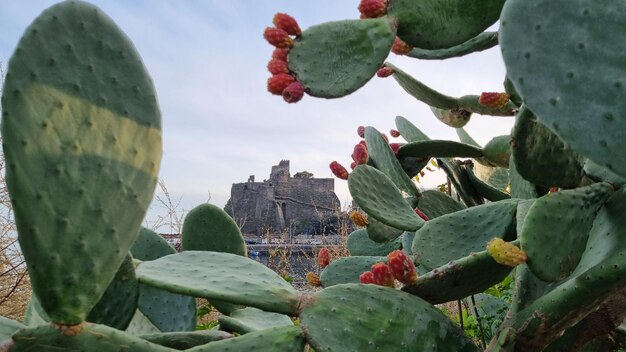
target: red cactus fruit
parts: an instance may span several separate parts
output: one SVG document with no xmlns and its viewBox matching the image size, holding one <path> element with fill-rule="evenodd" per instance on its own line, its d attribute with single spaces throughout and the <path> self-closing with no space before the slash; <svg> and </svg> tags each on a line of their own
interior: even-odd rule
<svg viewBox="0 0 626 352">
<path fill-rule="evenodd" d="M 273 19 L 273 23 L 276 27 L 285 31 L 290 35 L 299 36 L 302 34 L 301 30 L 298 24 L 295 19 L 291 16 L 287 14 L 281 13 L 276 13 Z"/>
<path fill-rule="evenodd" d="M 497 109 L 504 107 L 508 103 L 510 99 L 510 95 L 508 93 L 488 92 L 482 92 L 479 99 L 479 104 L 492 108 Z"/>
<path fill-rule="evenodd" d="M 550 187 L 549 189 L 549 193 L 553 193 L 558 192 L 559 188 L 557 187 Z"/>
<path fill-rule="evenodd" d="M 358 9 L 361 14 L 361 18 L 376 18 L 384 16 L 387 12 L 387 0 L 361 0 L 360 5 L 359 3 Z"/>
<path fill-rule="evenodd" d="M 405 252 L 401 250 L 396 250 L 387 255 L 387 259 L 388 265 L 392 274 L 395 278 L 397 280 L 406 285 L 412 284 L 417 281 L 417 275 L 415 266 L 413 262 L 409 256 L 407 256 Z"/>
<path fill-rule="evenodd" d="M 394 53 L 398 55 L 405 55 L 409 53 L 413 48 L 398 37 L 396 37 L 393 44 L 391 51 Z"/>
<path fill-rule="evenodd" d="M 294 77 L 288 74 L 284 73 L 280 73 L 269 78 L 267 84 L 267 88 L 270 93 L 277 95 L 282 95 L 283 90 L 295 81 Z"/>
<path fill-rule="evenodd" d="M 400 143 L 390 143 L 389 145 L 392 150 L 396 156 L 397 156 L 399 148 L 404 144 Z"/>
<path fill-rule="evenodd" d="M 487 251 L 497 263 L 509 266 L 514 267 L 527 261 L 528 258 L 525 252 L 511 243 L 507 242 L 500 238 L 496 237 L 491 240 L 487 245 Z"/>
<path fill-rule="evenodd" d="M 324 247 L 322 248 L 321 248 L 318 254 L 318 263 L 321 268 L 325 268 L 326 267 L 330 264 L 331 260 L 330 252 L 329 252 L 328 248 Z"/>
<path fill-rule="evenodd" d="M 414 211 L 417 215 L 425 221 L 429 221 L 429 220 L 428 216 L 424 213 L 418 208 L 415 208 Z"/>
<path fill-rule="evenodd" d="M 391 76 L 394 72 L 392 68 L 386 67 L 380 67 L 382 68 L 378 69 L 377 74 L 378 77 L 385 78 Z"/>
<path fill-rule="evenodd" d="M 288 103 L 295 103 L 301 100 L 304 94 L 304 88 L 300 82 L 295 81 L 289 85 L 283 90 L 282 95 L 284 100 Z"/>
<path fill-rule="evenodd" d="M 275 59 L 271 59 L 267 65 L 267 67 L 268 71 L 274 75 L 276 75 L 280 73 L 289 73 L 289 70 L 286 62 L 284 61 L 279 60 Z"/>
<path fill-rule="evenodd" d="M 395 287 L 394 278 L 389 267 L 386 263 L 381 262 L 373 265 L 370 270 L 373 275 L 373 283 L 377 285 L 392 287 Z"/>
<path fill-rule="evenodd" d="M 349 217 L 350 215 L 350 218 L 356 226 L 361 227 L 366 227 L 370 224 L 366 215 L 360 212 L 355 210 L 355 211 L 350 212 Z"/>
<path fill-rule="evenodd" d="M 315 287 L 317 287 L 321 286 L 321 282 L 320 278 L 316 273 L 312 272 L 308 272 L 306 275 L 306 279 L 308 283 Z"/>
<path fill-rule="evenodd" d="M 357 166 L 359 165 L 355 162 L 352 162 L 350 165 L 350 167 L 353 171 L 356 167 Z"/>
<path fill-rule="evenodd" d="M 374 284 L 374 276 L 372 272 L 370 271 L 365 271 L 367 272 L 363 272 L 359 277 L 359 281 L 364 284 Z"/>
<path fill-rule="evenodd" d="M 353 152 L 351 156 L 354 161 L 359 165 L 368 163 L 369 155 L 367 148 L 362 144 L 360 143 L 355 145 Z"/>
<path fill-rule="evenodd" d="M 271 27 L 267 27 L 264 32 L 264 38 L 272 45 L 278 48 L 288 48 L 294 45 L 293 40 L 286 31 L 278 28 Z"/>
<path fill-rule="evenodd" d="M 347 180 L 349 175 L 348 171 L 340 164 L 336 161 L 334 161 L 329 165 L 332 172 L 336 177 L 345 180 Z"/>
<path fill-rule="evenodd" d="M 363 126 L 358 126 L 357 131 L 358 136 L 362 138 L 365 138 L 365 127 Z"/>
<path fill-rule="evenodd" d="M 361 145 L 362 145 L 367 149 L 368 149 L 367 146 L 366 141 L 364 140 L 362 140 L 358 143 Z"/>
<path fill-rule="evenodd" d="M 289 50 L 289 48 L 275 48 L 272 54 L 272 58 L 278 60 L 282 61 L 287 62 L 287 58 Z"/>
<path fill-rule="evenodd" d="M 392 129 L 390 131 L 390 135 L 395 138 L 398 138 L 400 136 L 400 132 L 398 130 Z"/>
</svg>

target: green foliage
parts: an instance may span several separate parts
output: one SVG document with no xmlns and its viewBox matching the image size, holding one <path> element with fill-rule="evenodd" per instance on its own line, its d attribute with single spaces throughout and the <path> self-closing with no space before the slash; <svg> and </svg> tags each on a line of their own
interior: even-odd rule
<svg viewBox="0 0 626 352">
<path fill-rule="evenodd" d="M 398 155 L 374 127 L 364 128 L 370 164 L 357 166 L 348 179 L 353 199 L 369 216 L 369 227 L 359 235 L 363 241 L 389 242 L 352 247 L 380 256 L 353 256 L 336 260 L 320 273 L 323 289 L 312 295 L 300 295 L 286 279 L 247 257 L 240 231 L 224 212 L 204 205 L 199 208 L 206 216 L 189 216 L 184 253 L 178 253 L 146 231 L 134 242 L 156 181 L 160 155 L 160 118 L 151 81 L 130 41 L 99 9 L 78 1 L 66 1 L 44 12 L 24 34 L 10 62 L 2 98 L 2 131 L 8 165 L 7 184 L 16 212 L 18 233 L 35 291 L 51 324 L 28 326 L 0 317 L 0 350 L 23 351 L 97 350 L 174 351 L 166 346 L 186 346 L 187 351 L 304 351 L 305 343 L 324 351 L 406 350 L 471 351 L 527 351 L 575 350 L 598 351 L 617 349 L 624 339 L 606 340 L 606 335 L 624 336 L 618 327 L 626 316 L 623 297 L 626 284 L 626 204 L 624 144 L 623 51 L 618 40 L 625 32 L 623 3 L 606 1 L 528 0 L 388 0 L 388 15 L 375 19 L 339 21 L 315 26 L 298 35 L 288 57 L 289 67 L 310 95 L 334 99 L 352 93 L 366 83 L 384 63 L 396 35 L 415 47 L 414 56 L 433 59 L 464 55 L 495 44 L 491 34 L 480 33 L 500 18 L 500 44 L 507 70 L 504 88 L 512 99 L 494 103 L 475 94 L 456 98 L 439 93 L 391 64 L 385 64 L 405 91 L 429 106 L 439 120 L 459 128 L 474 115 L 516 116 L 514 136 L 497 136 L 482 148 L 463 129 L 456 129 L 462 142 L 433 141 L 405 118 L 396 117 L 397 128 L 409 144 Z M 104 318 L 123 305 L 123 328 L 135 304 L 107 298 L 106 287 L 126 293 L 111 282 L 129 249 L 139 258 L 125 266 L 121 280 L 133 287 L 141 283 L 139 302 L 126 331 L 83 321 L 101 297 L 108 302 L 97 315 Z M 188 332 L 160 333 L 169 329 L 184 330 L 194 315 L 186 303 L 202 296 L 223 307 L 219 325 L 242 335 L 236 337 Z M 372 269 L 371 281 L 388 274 L 379 262 L 391 261 L 384 252 L 399 245 L 413 257 L 391 266 L 390 272 L 412 272 L 413 261 L 419 264 L 420 276 L 399 289 L 359 283 L 361 274 Z M 435 191 L 421 192 L 412 180 L 434 156 L 461 202 Z M 465 332 L 432 305 L 457 300 L 465 302 L 460 312 Z M 515 254 L 519 264 L 515 269 L 496 260 Z M 485 248 L 494 236 L 509 242 Z M 213 310 L 207 305 L 197 312 L 201 318 Z M 597 316 L 608 304 L 610 319 Z M 215 320 L 198 327 L 216 330 Z M 586 333 L 592 320 L 593 334 Z"/>
</svg>

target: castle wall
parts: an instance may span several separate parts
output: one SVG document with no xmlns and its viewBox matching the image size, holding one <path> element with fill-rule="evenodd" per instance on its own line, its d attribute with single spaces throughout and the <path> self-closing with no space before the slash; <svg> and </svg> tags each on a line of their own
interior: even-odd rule
<svg viewBox="0 0 626 352">
<path fill-rule="evenodd" d="M 249 234 L 262 235 L 268 231 L 275 233 L 289 230 L 291 234 L 295 231 L 306 231 L 317 224 L 321 224 L 338 215 L 340 204 L 338 197 L 334 194 L 334 179 L 298 178 L 289 177 L 289 161 L 281 161 L 279 165 L 272 167 L 270 179 L 264 182 L 250 182 L 233 184 L 231 190 L 231 198 L 226 209 L 242 228 L 242 232 Z"/>
</svg>

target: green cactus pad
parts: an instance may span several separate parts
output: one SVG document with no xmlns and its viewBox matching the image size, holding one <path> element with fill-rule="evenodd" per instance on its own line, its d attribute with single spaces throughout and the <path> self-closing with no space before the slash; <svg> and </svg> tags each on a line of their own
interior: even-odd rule
<svg viewBox="0 0 626 352">
<path fill-rule="evenodd" d="M 614 185 L 621 186 L 626 184 L 626 178 L 622 177 L 590 160 L 586 158 L 584 166 L 584 171 L 587 177 L 592 179 L 597 182 L 606 182 Z"/>
<path fill-rule="evenodd" d="M 398 20 L 398 36 L 411 46 L 424 49 L 437 49 L 450 48 L 461 44 L 477 36 L 497 21 L 505 0 L 484 0 L 480 1 L 456 0 L 447 1 L 429 0 L 389 0 L 388 15 Z"/>
<path fill-rule="evenodd" d="M 196 303 L 195 298 L 183 295 L 173 293 L 146 285 L 140 283 L 139 294 L 138 308 L 145 317 L 161 332 L 185 331 L 194 330 L 196 325 Z M 148 261 L 155 260 L 164 256 L 176 253 L 176 250 L 168 244 L 164 238 L 153 231 L 145 228 L 142 228 L 137 239 L 131 248 L 131 252 L 135 258 L 144 261 Z"/>
<path fill-rule="evenodd" d="M 184 332 L 177 332 L 157 333 L 137 335 L 141 338 L 151 343 L 178 350 L 183 350 L 207 344 L 211 342 L 219 341 L 234 337 L 230 334 L 219 330 L 198 330 L 200 331 Z"/>
<path fill-rule="evenodd" d="M 474 163 L 472 172 L 478 179 L 487 184 L 499 190 L 506 190 L 509 186 L 510 182 L 509 177 L 509 170 L 506 168 L 487 166 L 481 164 L 479 159 L 475 159 L 478 163 Z"/>
<path fill-rule="evenodd" d="M 416 215 L 411 207 L 406 201 L 396 186 L 380 171 L 368 165 L 358 165 L 350 175 L 348 181 L 349 190 L 356 203 L 370 216 L 370 221 L 372 217 L 392 227 L 410 231 L 414 231 L 423 226 L 424 221 Z"/>
<path fill-rule="evenodd" d="M 467 296 L 481 292 L 500 282 L 511 272 L 512 268 L 507 266 L 496 263 L 486 250 L 478 253 L 473 253 L 466 257 L 451 261 L 419 277 L 415 284 L 404 286 L 402 290 L 422 298 L 432 304 L 439 304 L 467 297 Z"/>
<path fill-rule="evenodd" d="M 523 264 L 515 267 L 515 288 L 511 303 L 510 309 L 513 315 L 524 309 L 541 297 L 554 289 L 560 283 L 554 282 L 547 282 L 539 279 L 529 269 L 527 264 Z"/>
<path fill-rule="evenodd" d="M 411 247 L 414 239 L 415 233 L 413 232 L 405 232 L 400 238 L 402 244 L 402 248 L 406 254 L 407 254 L 413 257 L 415 255 L 414 254 Z"/>
<path fill-rule="evenodd" d="M 465 209 L 466 207 L 446 194 L 435 190 L 428 190 L 423 192 L 418 204 L 418 208 L 427 215 L 430 220 L 438 217 L 444 215 Z"/>
<path fill-rule="evenodd" d="M 314 303 L 303 311 L 300 316 L 301 324 L 308 341 L 316 351 L 435 351 L 446 352 L 477 351 L 478 349 L 451 320 L 444 316 L 440 310 L 421 299 L 399 290 L 375 285 L 345 284 L 322 290 L 314 296 Z"/>
<path fill-rule="evenodd" d="M 457 99 L 438 92 L 419 81 L 414 78 L 397 67 L 387 62 L 385 65 L 393 70 L 393 77 L 405 91 L 418 100 L 430 106 L 442 109 L 453 109 L 458 107 Z"/>
<path fill-rule="evenodd" d="M 468 144 L 445 140 L 430 140 L 428 141 L 414 142 L 406 144 L 399 148 L 398 152 L 398 156 L 423 158 L 440 157 L 478 158 L 482 156 L 482 149 Z"/>
<path fill-rule="evenodd" d="M 455 128 L 457 135 L 462 143 L 469 144 L 477 147 L 482 149 L 482 146 L 477 142 L 467 133 L 463 127 L 458 127 L 460 128 Z M 482 165 L 489 167 L 495 166 L 494 165 L 490 163 L 487 159 L 483 157 L 478 157 L 480 158 L 475 158 L 476 161 Z"/>
<path fill-rule="evenodd" d="M 33 288 L 51 319 L 58 323 L 75 324 L 83 321 L 105 291 L 132 244 L 152 198 L 161 157 L 161 122 L 153 85 L 134 46 L 109 17 L 93 6 L 79 1 L 61 2 L 43 12 L 27 29 L 10 61 L 2 99 L 3 114 L 2 133 L 7 169 L 6 179 L 14 210 L 21 248 L 26 259 Z"/>
<path fill-rule="evenodd" d="M 430 108 L 434 115 L 438 119 L 445 124 L 451 127 L 456 128 L 460 128 L 466 125 L 470 120 L 471 116 L 471 112 L 460 108 L 447 109 L 442 109 L 435 107 L 431 106 Z"/>
<path fill-rule="evenodd" d="M 516 169 L 523 178 L 533 183 L 547 187 L 573 188 L 579 185 L 584 175 L 583 168 L 583 159 L 579 154 L 567 149 L 563 141 L 547 128 L 539 122 L 531 111 L 524 104 L 518 112 L 512 136 L 513 140 L 512 151 L 515 156 Z"/>
<path fill-rule="evenodd" d="M 586 246 L 589 233 L 596 215 L 600 208 L 613 192 L 613 187 L 606 183 L 598 183 L 586 187 L 561 191 L 547 195 L 534 202 L 527 215 L 520 235 L 522 248 L 528 255 L 528 266 L 539 279 L 546 281 L 558 281 L 568 277 L 579 262 Z"/>
<path fill-rule="evenodd" d="M 229 332 L 234 332 L 240 334 L 244 334 L 269 328 L 283 326 L 292 326 L 294 325 L 290 317 L 282 314 L 267 312 L 251 307 L 247 307 L 233 311 L 229 316 L 222 315 L 218 318 L 220 329 Z"/>
<path fill-rule="evenodd" d="M 247 256 L 247 250 L 245 242 L 238 225 L 235 222 L 224 210 L 214 205 L 208 204 L 201 204 L 190 211 L 185 217 L 182 230 L 182 244 L 184 250 L 201 250 L 231 253 L 243 256 Z"/>
<path fill-rule="evenodd" d="M 304 350 L 306 342 L 302 331 L 299 327 L 291 326 L 280 326 L 249 333 L 245 335 L 211 343 L 186 350 L 186 352 L 223 352 L 244 351 L 267 352 L 299 352 Z"/>
<path fill-rule="evenodd" d="M 368 231 L 361 229 L 353 232 L 349 235 L 346 244 L 348 250 L 351 256 L 385 256 L 394 250 L 399 249 L 403 246 L 399 237 L 391 242 L 383 243 L 379 243 L 374 241 L 368 237 Z"/>
<path fill-rule="evenodd" d="M 454 159 L 447 159 L 443 158 L 437 160 L 439 167 L 445 172 L 454 188 L 461 199 L 466 205 L 471 206 L 478 205 L 484 203 L 483 198 L 477 191 L 472 184 L 470 180 L 464 165 L 461 161 Z"/>
<path fill-rule="evenodd" d="M 502 13 L 500 32 L 501 47 L 508 75 L 528 106 L 537 116 L 538 120 L 555 133 L 573 150 L 621 175 L 626 177 L 626 133 L 626 119 L 622 118 L 625 110 L 623 50 L 621 45 L 615 45 L 613 36 L 607 34 L 607 29 L 612 33 L 626 33 L 626 23 L 623 19 L 623 3 L 598 1 L 581 3 L 574 6 L 569 0 L 553 0 L 530 1 L 516 0 L 507 2 Z"/>
<path fill-rule="evenodd" d="M 475 173 L 473 164 L 467 164 L 465 167 L 467 171 L 468 178 L 478 193 L 486 199 L 490 201 L 497 201 L 512 198 L 509 194 L 481 180 Z"/>
<path fill-rule="evenodd" d="M 486 159 L 493 165 L 505 168 L 509 168 L 509 161 L 511 154 L 511 148 L 510 144 L 511 140 L 511 135 L 504 135 L 502 136 L 497 136 L 492 139 L 487 143 L 483 149 L 483 154 Z"/>
<path fill-rule="evenodd" d="M 5 340 L 10 339 L 13 334 L 17 331 L 26 327 L 25 325 L 16 321 L 0 316 L 0 343 Z"/>
<path fill-rule="evenodd" d="M 139 299 L 138 308 L 150 321 L 155 326 L 162 332 L 185 331 L 191 331 L 195 329 L 196 323 L 196 303 L 194 298 L 187 295 L 182 295 L 169 292 L 165 290 L 149 286 L 141 283 L 139 291 L 140 293 Z"/>
<path fill-rule="evenodd" d="M 118 270 L 114 278 L 98 302 L 87 316 L 86 320 L 92 323 L 106 325 L 121 330 L 126 329 L 134 315 L 137 305 L 139 294 L 139 285 L 136 279 L 132 256 L 128 255 Z M 50 318 L 43 308 L 37 296 L 33 294 L 29 303 L 29 309 L 25 317 L 28 326 L 32 326 L 49 322 Z"/>
<path fill-rule="evenodd" d="M 137 269 L 137 276 L 140 282 L 152 286 L 180 294 L 219 300 L 232 303 L 255 307 L 268 311 L 294 315 L 298 302 L 298 294 L 293 287 L 277 274 L 261 264 L 249 258 L 227 253 L 202 251 L 186 251 L 181 253 L 163 257 L 153 261 L 141 263 Z"/>
<path fill-rule="evenodd" d="M 483 32 L 461 44 L 448 48 L 431 50 L 425 49 L 415 48 L 406 55 L 417 59 L 430 60 L 439 60 L 456 57 L 460 57 L 474 52 L 478 52 L 486 50 L 495 46 L 498 44 L 498 32 Z"/>
<path fill-rule="evenodd" d="M 524 179 L 518 172 L 515 165 L 514 159 L 514 155 L 511 155 L 509 166 L 509 173 L 511 189 L 511 196 L 514 198 L 526 199 L 530 199 L 537 198 L 539 195 L 536 186 L 530 182 Z"/>
<path fill-rule="evenodd" d="M 332 261 L 329 266 L 324 269 L 320 275 L 320 279 L 323 287 L 328 287 L 340 284 L 351 283 L 360 283 L 359 277 L 363 272 L 370 271 L 372 265 L 381 262 L 386 262 L 386 256 L 351 256 L 349 257 L 345 257 Z"/>
<path fill-rule="evenodd" d="M 369 223 L 366 229 L 366 232 L 369 239 L 371 241 L 383 244 L 384 243 L 388 243 L 396 239 L 404 233 L 404 230 L 395 228 L 387 225 L 384 223 L 379 221 L 372 217 L 369 217 L 368 221 Z"/>
<path fill-rule="evenodd" d="M 133 261 L 131 256 L 127 255 L 125 259 L 122 263 L 112 281 L 98 302 L 86 317 L 87 321 L 98 324 L 103 324 L 121 330 L 127 329 L 137 307 L 139 296 L 139 284 L 136 279 Z"/>
<path fill-rule="evenodd" d="M 326 23 L 314 26 L 304 31 L 293 47 L 289 50 L 288 61 L 289 69 L 294 73 L 310 95 L 325 98 L 335 98 L 345 96 L 357 90 L 365 84 L 373 77 L 384 62 L 393 44 L 395 36 L 395 25 L 390 19 L 384 18 L 361 20 L 348 20 Z"/>
<path fill-rule="evenodd" d="M 177 350 L 175 350 L 158 345 L 107 326 L 88 323 L 83 323 L 82 329 L 74 328 L 77 333 L 72 336 L 70 332 L 64 334 L 59 326 L 41 326 L 28 328 L 20 331 L 13 335 L 12 339 L 15 345 L 11 350 L 13 352 L 45 352 L 68 351 L 87 351 L 110 352 L 126 351 L 141 352 L 172 352 Z"/>
<path fill-rule="evenodd" d="M 389 177 L 399 189 L 408 194 L 409 196 L 420 197 L 420 193 L 416 186 L 407 175 L 402 168 L 392 150 L 379 131 L 372 127 L 366 127 L 365 132 L 365 139 L 369 153 L 370 159 L 379 170 Z"/>
<path fill-rule="evenodd" d="M 626 195 L 624 189 L 614 193 L 597 214 L 590 232 L 586 248 L 577 266 L 567 280 L 548 292 L 540 296 L 524 309 L 520 311 L 506 324 L 517 330 L 515 342 L 517 346 L 530 350 L 542 349 L 546 341 L 539 338 L 541 336 L 556 336 L 598 308 L 598 303 L 613 294 L 619 289 L 624 287 L 625 272 L 624 257 L 626 253 L 626 224 L 623 215 L 626 210 Z"/>
<path fill-rule="evenodd" d="M 515 238 L 515 217 L 518 199 L 511 199 L 482 205 L 469 208 L 439 217 L 429 221 L 417 232 L 412 247 L 413 251 L 420 257 L 420 264 L 431 270 L 457 259 L 465 257 L 471 253 L 484 251 L 488 242 L 495 237 L 499 237 L 508 240 Z"/>
<path fill-rule="evenodd" d="M 420 130 L 409 121 L 405 118 L 401 116 L 396 116 L 395 123 L 397 128 L 403 138 L 408 142 L 413 142 L 426 141 L 431 139 L 427 136 Z"/>
<path fill-rule="evenodd" d="M 513 116 L 515 115 L 514 111 L 517 109 L 517 105 L 510 101 L 503 106 L 499 108 L 493 108 L 483 105 L 479 103 L 480 96 L 474 95 L 466 95 L 458 98 L 458 104 L 459 108 L 469 112 L 483 115 L 498 116 Z"/>
<path fill-rule="evenodd" d="M 161 236 L 152 230 L 142 227 L 140 230 L 137 238 L 130 249 L 133 258 L 143 261 L 149 261 L 157 259 L 164 256 L 176 253 L 176 250 Z"/>
<path fill-rule="evenodd" d="M 517 106 L 521 106 L 523 104 L 523 100 L 522 98 L 517 91 L 515 87 L 511 81 L 508 77 L 505 77 L 505 79 L 503 83 L 506 93 L 508 93 L 510 97 L 510 100 L 516 104 Z"/>
</svg>

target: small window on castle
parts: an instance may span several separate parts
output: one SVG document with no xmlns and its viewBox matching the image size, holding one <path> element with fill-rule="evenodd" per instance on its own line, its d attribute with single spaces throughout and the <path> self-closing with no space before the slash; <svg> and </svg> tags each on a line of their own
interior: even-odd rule
<svg viewBox="0 0 626 352">
<path fill-rule="evenodd" d="M 244 190 L 247 190 L 248 188 L 248 186 L 246 185 L 244 185 Z"/>
</svg>

